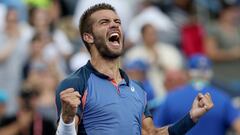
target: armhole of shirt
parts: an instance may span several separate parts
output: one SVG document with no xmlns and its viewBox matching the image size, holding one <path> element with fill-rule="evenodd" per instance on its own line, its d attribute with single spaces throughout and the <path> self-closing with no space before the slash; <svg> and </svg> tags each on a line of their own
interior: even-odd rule
<svg viewBox="0 0 240 135">
<path fill-rule="evenodd" d="M 81 96 L 80 101 L 81 99 L 81 108 L 78 109 L 77 115 L 80 115 L 83 111 L 84 107 L 86 103 L 87 94 L 88 80 L 90 76 L 91 73 L 84 67 L 81 68 L 72 74 L 67 78 L 62 81 L 57 88 L 56 93 L 56 103 L 58 115 L 58 119 L 59 117 L 61 112 L 61 108 L 60 93 L 64 90 L 68 88 L 74 88 L 76 92 L 77 90 Z M 78 117 L 81 118 L 81 116 Z"/>
</svg>

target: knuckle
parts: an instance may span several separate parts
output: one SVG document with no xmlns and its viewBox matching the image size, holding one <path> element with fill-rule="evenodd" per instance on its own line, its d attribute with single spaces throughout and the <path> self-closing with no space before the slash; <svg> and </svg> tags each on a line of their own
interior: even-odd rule
<svg viewBox="0 0 240 135">
<path fill-rule="evenodd" d="M 73 88 L 68 88 L 63 91 L 69 91 L 70 92 L 74 90 Z"/>
<path fill-rule="evenodd" d="M 60 95 L 61 100 L 62 99 L 66 97 L 65 96 L 67 95 L 64 94 Z"/>
<path fill-rule="evenodd" d="M 72 108 L 76 108 L 78 105 L 74 103 L 72 103 L 71 106 Z"/>
<path fill-rule="evenodd" d="M 60 91 L 60 95 L 67 93 L 69 93 L 75 90 L 72 88 L 68 88 L 66 89 L 61 92 Z"/>
<path fill-rule="evenodd" d="M 79 94 L 79 92 L 78 91 L 74 91 L 75 94 Z"/>
<path fill-rule="evenodd" d="M 80 96 L 81 96 L 77 90 L 75 93 L 75 95 Z"/>
<path fill-rule="evenodd" d="M 63 91 L 58 95 L 62 96 L 66 93 Z"/>
<path fill-rule="evenodd" d="M 65 97 L 61 97 L 61 101 L 66 101 L 66 98 Z"/>
<path fill-rule="evenodd" d="M 74 88 L 67 88 L 70 90 L 74 90 Z"/>
<path fill-rule="evenodd" d="M 66 104 L 70 104 L 71 103 L 67 100 L 62 101 Z"/>
</svg>

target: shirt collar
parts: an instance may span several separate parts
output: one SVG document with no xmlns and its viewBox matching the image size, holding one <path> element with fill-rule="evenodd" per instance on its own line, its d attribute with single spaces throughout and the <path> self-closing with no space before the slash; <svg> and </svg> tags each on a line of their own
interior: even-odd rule
<svg viewBox="0 0 240 135">
<path fill-rule="evenodd" d="M 110 80 L 111 78 L 108 76 L 102 73 L 101 73 L 94 68 L 90 61 L 91 60 L 89 60 L 86 65 L 86 66 L 90 71 L 96 75 L 101 78 Z M 127 86 L 129 86 L 129 79 L 126 73 L 121 69 L 119 69 L 120 74 L 122 78 L 126 81 Z"/>
</svg>

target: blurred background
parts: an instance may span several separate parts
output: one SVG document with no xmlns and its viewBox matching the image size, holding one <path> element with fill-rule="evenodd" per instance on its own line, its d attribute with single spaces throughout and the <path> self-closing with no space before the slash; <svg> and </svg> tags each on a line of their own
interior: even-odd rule
<svg viewBox="0 0 240 135">
<path fill-rule="evenodd" d="M 240 121 L 239 117 L 240 99 L 240 0 L 0 0 L 0 135 L 10 135 L 19 134 L 24 135 L 37 134 L 54 134 L 56 123 L 55 91 L 59 82 L 69 74 L 87 63 L 90 57 L 80 37 L 78 29 L 79 19 L 84 10 L 94 4 L 104 2 L 113 5 L 116 9 L 121 19 L 125 35 L 125 52 L 122 58 L 122 66 L 131 78 L 141 82 L 147 93 L 148 106 L 153 114 L 153 118 L 156 126 L 161 126 L 175 122 L 190 110 L 192 101 L 198 92 L 208 92 L 212 95 L 215 106 L 199 123 L 189 134 L 210 135 L 240 134 Z"/>
</svg>

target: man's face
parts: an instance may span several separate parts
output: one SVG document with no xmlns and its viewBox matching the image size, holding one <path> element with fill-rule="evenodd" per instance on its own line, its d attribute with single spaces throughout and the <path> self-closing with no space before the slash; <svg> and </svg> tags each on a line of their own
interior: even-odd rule
<svg viewBox="0 0 240 135">
<path fill-rule="evenodd" d="M 44 9 L 36 9 L 34 12 L 33 19 L 32 17 L 33 21 L 33 25 L 37 28 L 43 28 L 48 26 L 50 22 L 49 16 L 48 12 Z"/>
<path fill-rule="evenodd" d="M 151 46 L 155 45 L 157 41 L 157 33 L 154 27 L 152 26 L 147 26 L 145 29 L 144 33 L 143 34 L 143 39 L 146 45 Z"/>
<path fill-rule="evenodd" d="M 9 10 L 7 15 L 6 18 L 6 22 L 7 26 L 11 27 L 12 25 L 16 25 L 18 21 L 18 16 L 16 11 L 14 10 Z"/>
<path fill-rule="evenodd" d="M 92 14 L 90 18 L 92 21 L 92 34 L 94 41 L 94 43 L 98 51 L 102 57 L 109 59 L 115 59 L 122 55 L 123 51 L 123 36 L 120 18 L 118 16 L 114 11 L 108 10 L 101 10 Z"/>
</svg>

